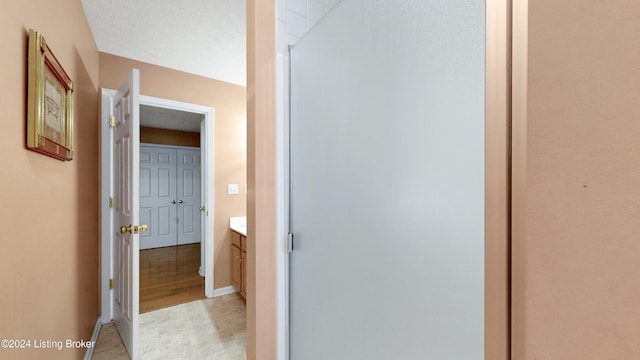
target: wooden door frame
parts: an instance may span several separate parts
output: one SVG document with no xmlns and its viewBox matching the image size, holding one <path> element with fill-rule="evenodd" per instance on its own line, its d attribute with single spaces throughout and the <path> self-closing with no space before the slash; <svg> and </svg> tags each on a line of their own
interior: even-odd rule
<svg viewBox="0 0 640 360">
<path fill-rule="evenodd" d="M 512 137 L 511 144 L 512 148 L 511 163 L 511 255 L 513 259 L 511 270 L 511 336 L 511 356 L 515 359 L 525 359 L 526 352 L 524 334 L 525 315 L 524 311 L 525 293 L 523 282 L 525 278 L 525 257 L 524 244 L 526 240 L 527 192 L 527 152 L 528 66 L 528 36 L 529 0 L 512 0 L 512 58 L 511 119 Z"/>
<path fill-rule="evenodd" d="M 486 41 L 485 148 L 485 359 L 500 360 L 510 359 L 510 322 L 511 298 L 510 294 L 511 208 L 511 37 L 511 0 L 486 0 Z"/>
<path fill-rule="evenodd" d="M 109 124 L 109 116 L 111 115 L 112 99 L 116 92 L 115 90 L 102 88 L 101 93 L 101 114 L 100 118 L 101 140 L 101 187 L 100 210 L 101 231 L 100 246 L 101 251 L 100 278 L 100 323 L 105 324 L 110 322 L 113 317 L 113 296 L 109 286 L 109 281 L 113 275 L 113 240 L 112 236 L 113 220 L 113 215 L 109 207 L 109 198 L 113 193 L 113 151 L 111 147 L 113 132 Z M 210 191 L 207 191 L 207 210 L 210 215 L 206 217 L 208 232 L 204 234 L 205 280 L 205 296 L 209 298 L 215 296 L 214 285 L 214 191 L 215 186 L 214 181 L 214 108 L 212 107 L 176 101 L 155 97 L 140 95 L 139 99 L 140 105 L 145 105 L 202 114 L 207 123 L 205 135 L 208 139 L 206 149 L 207 160 L 206 173 L 201 172 L 201 181 L 205 181 Z"/>
</svg>

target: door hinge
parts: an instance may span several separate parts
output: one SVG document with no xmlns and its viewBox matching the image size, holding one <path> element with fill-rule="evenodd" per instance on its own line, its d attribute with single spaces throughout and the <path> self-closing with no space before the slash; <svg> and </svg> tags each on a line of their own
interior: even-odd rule
<svg viewBox="0 0 640 360">
<path fill-rule="evenodd" d="M 292 233 L 288 233 L 287 236 L 287 251 L 288 253 L 292 253 L 293 251 L 293 235 Z"/>
<path fill-rule="evenodd" d="M 114 208 L 114 199 L 115 198 L 111 197 L 109 199 L 109 208 Z"/>
<path fill-rule="evenodd" d="M 109 126 L 111 127 L 115 127 L 116 123 L 115 118 L 115 116 L 111 115 L 109 118 Z"/>
<path fill-rule="evenodd" d="M 115 283 L 114 279 L 109 279 L 109 287 L 110 289 L 114 289 L 115 287 Z"/>
</svg>

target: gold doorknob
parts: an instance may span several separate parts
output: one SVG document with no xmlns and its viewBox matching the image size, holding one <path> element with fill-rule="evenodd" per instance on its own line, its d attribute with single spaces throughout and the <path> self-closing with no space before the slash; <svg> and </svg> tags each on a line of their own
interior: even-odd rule
<svg viewBox="0 0 640 360">
<path fill-rule="evenodd" d="M 127 226 L 129 227 L 121 226 L 120 231 L 121 234 L 126 234 L 127 232 L 131 233 L 133 229 L 132 225 Z"/>
<path fill-rule="evenodd" d="M 140 231 L 144 232 L 148 231 L 148 225 L 144 224 L 143 224 L 141 225 L 140 226 Z"/>
<path fill-rule="evenodd" d="M 205 211 L 206 210 L 204 206 L 202 206 L 198 209 L 201 211 Z"/>
</svg>

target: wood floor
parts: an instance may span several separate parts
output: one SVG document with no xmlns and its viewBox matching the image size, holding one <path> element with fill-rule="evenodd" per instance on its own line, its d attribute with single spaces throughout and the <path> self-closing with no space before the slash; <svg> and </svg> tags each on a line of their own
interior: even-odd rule
<svg viewBox="0 0 640 360">
<path fill-rule="evenodd" d="M 200 263 L 200 244 L 189 244 L 177 246 L 149 249 L 140 251 L 140 314 L 155 310 L 204 298 L 204 278 L 198 274 Z"/>
</svg>

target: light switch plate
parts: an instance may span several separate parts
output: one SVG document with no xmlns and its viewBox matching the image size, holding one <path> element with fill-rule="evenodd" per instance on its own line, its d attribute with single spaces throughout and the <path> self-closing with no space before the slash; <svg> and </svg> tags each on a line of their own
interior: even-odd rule
<svg viewBox="0 0 640 360">
<path fill-rule="evenodd" d="M 237 195 L 239 192 L 239 185 L 237 184 L 228 184 L 228 194 L 231 195 Z"/>
</svg>

